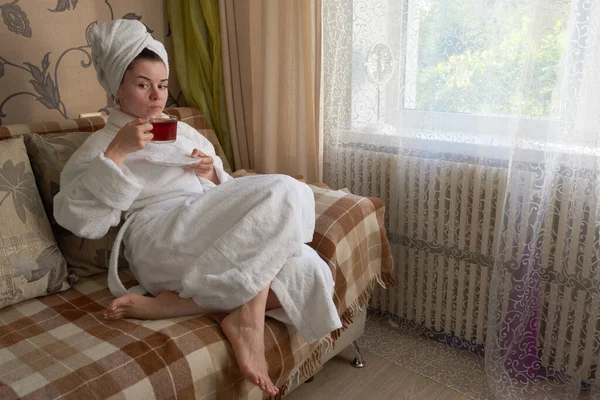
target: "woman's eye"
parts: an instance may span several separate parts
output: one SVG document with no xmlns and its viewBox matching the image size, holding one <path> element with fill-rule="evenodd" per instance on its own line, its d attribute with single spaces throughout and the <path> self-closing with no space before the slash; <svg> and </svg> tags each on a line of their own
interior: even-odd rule
<svg viewBox="0 0 600 400">
<path fill-rule="evenodd" d="M 137 85 L 141 88 L 145 88 L 144 89 L 148 87 L 148 85 L 144 83 L 139 84 Z"/>
<path fill-rule="evenodd" d="M 159 85 L 159 89 L 166 89 L 169 87 L 166 85 Z"/>
</svg>

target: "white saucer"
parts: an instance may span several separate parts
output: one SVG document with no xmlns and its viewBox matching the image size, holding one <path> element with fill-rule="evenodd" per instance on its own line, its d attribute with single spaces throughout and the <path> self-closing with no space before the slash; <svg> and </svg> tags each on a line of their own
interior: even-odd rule
<svg viewBox="0 0 600 400">
<path fill-rule="evenodd" d="M 169 166 L 183 166 L 190 165 L 195 163 L 200 162 L 201 158 L 193 158 L 186 154 L 183 154 L 155 154 L 148 156 L 146 156 L 146 160 L 152 163 Z"/>
</svg>

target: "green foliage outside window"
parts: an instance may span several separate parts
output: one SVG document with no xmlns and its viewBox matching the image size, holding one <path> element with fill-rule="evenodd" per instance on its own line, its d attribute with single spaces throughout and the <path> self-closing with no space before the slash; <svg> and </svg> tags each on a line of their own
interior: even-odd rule
<svg viewBox="0 0 600 400">
<path fill-rule="evenodd" d="M 421 10 L 419 37 L 419 54 L 417 79 L 416 108 L 420 110 L 496 115 L 517 115 L 541 117 L 550 115 L 553 94 L 562 72 L 562 56 L 567 41 L 568 1 L 560 0 L 552 2 L 543 10 L 545 22 L 532 27 L 530 15 L 533 9 L 521 5 L 510 8 L 506 3 L 493 5 L 477 10 L 461 1 L 436 0 L 429 3 L 429 10 Z M 495 6 L 505 8 L 505 12 L 487 11 Z M 529 82 L 528 87 L 521 87 L 520 82 Z M 532 78 L 524 78 L 523 74 L 532 74 Z M 535 32 L 533 41 L 531 32 Z"/>
</svg>

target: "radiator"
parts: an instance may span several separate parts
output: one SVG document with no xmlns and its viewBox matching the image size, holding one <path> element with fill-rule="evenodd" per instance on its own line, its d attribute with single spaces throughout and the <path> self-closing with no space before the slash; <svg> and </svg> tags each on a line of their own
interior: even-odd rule
<svg viewBox="0 0 600 400">
<path fill-rule="evenodd" d="M 552 194 L 542 209 L 531 204 L 540 203 L 536 171 L 512 169 L 510 181 L 508 168 L 379 152 L 354 148 L 340 148 L 337 153 L 337 168 L 333 184 L 347 188 L 355 194 L 379 197 L 386 205 L 385 222 L 394 257 L 396 287 L 391 290 L 375 289 L 371 302 L 372 306 L 402 318 L 478 345 L 485 345 L 488 323 L 488 303 L 493 273 L 500 307 L 507 312 L 515 281 L 506 268 L 495 268 L 496 261 L 519 263 L 526 251 L 525 246 L 534 234 L 538 243 L 540 280 L 538 290 L 540 305 L 537 311 L 539 326 L 536 333 L 538 357 L 546 367 L 587 376 L 590 368 L 598 363 L 600 327 L 600 296 L 589 287 L 598 287 L 598 262 L 597 181 L 557 176 L 552 183 Z M 516 229 L 499 231 L 503 221 Z M 497 321 L 496 329 L 503 328 L 502 321 Z"/>
</svg>

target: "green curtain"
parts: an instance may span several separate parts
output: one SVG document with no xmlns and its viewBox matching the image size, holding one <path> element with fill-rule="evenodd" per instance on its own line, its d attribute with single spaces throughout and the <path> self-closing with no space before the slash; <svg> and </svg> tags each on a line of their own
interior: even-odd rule
<svg viewBox="0 0 600 400">
<path fill-rule="evenodd" d="M 219 0 L 167 0 L 167 4 L 174 54 L 175 68 L 182 92 L 188 105 L 199 109 L 214 129 L 229 162 L 233 166 L 234 162 L 228 121 L 223 79 L 220 29 Z"/>
</svg>

